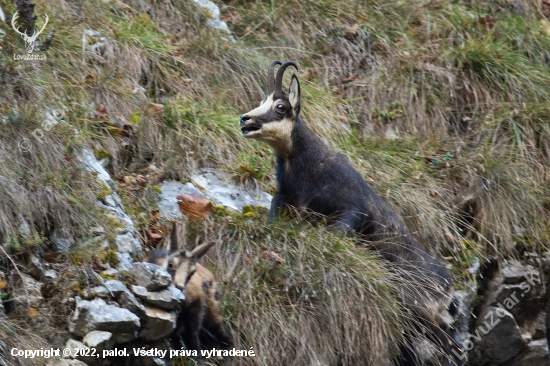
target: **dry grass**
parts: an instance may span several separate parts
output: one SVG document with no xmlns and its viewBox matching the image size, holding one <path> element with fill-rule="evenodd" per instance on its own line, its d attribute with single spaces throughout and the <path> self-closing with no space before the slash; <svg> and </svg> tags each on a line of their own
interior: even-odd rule
<svg viewBox="0 0 550 366">
<path fill-rule="evenodd" d="M 46 366 L 47 360 L 41 357 L 37 358 L 27 359 L 11 355 L 12 349 L 27 350 L 32 350 L 49 349 L 50 346 L 46 340 L 34 332 L 34 330 L 24 323 L 10 320 L 4 316 L 0 316 L 0 361 L 2 365 L 11 366 Z"/>
<path fill-rule="evenodd" d="M 236 339 L 236 349 L 254 349 L 257 357 L 240 359 L 238 364 L 249 365 L 284 364 L 316 365 L 321 364 L 343 364 L 388 365 L 400 342 L 403 319 L 393 283 L 398 282 L 395 272 L 381 262 L 371 250 L 356 248 L 354 240 L 336 236 L 321 227 L 316 228 L 295 219 L 285 220 L 273 225 L 266 225 L 264 212 L 249 211 L 246 215 L 230 215 L 230 224 L 226 222 L 227 213 L 219 210 L 212 221 L 205 223 L 192 223 L 190 227 L 190 242 L 200 242 L 218 237 L 222 238 L 221 243 L 209 253 L 210 269 L 226 281 L 222 286 L 224 296 L 223 307 L 227 318 L 231 323 Z M 267 251 L 271 251 L 278 256 L 274 258 Z"/>
<path fill-rule="evenodd" d="M 75 164 L 74 151 L 85 145 L 111 160 L 108 168 L 114 177 L 145 172 L 151 163 L 160 168 L 156 180 L 168 177 L 184 180 L 199 167 L 225 169 L 242 182 L 274 189 L 273 154 L 265 145 L 239 137 L 238 116 L 260 103 L 266 84 L 266 69 L 270 59 L 292 59 L 300 64 L 304 120 L 332 146 L 342 152 L 404 219 L 413 234 L 433 252 L 451 254 L 459 260 L 472 250 L 463 246 L 465 236 L 476 242 L 476 254 L 517 255 L 516 248 L 546 250 L 550 234 L 548 222 L 550 170 L 550 38 L 547 25 L 529 2 L 434 2 L 290 1 L 281 3 L 234 0 L 221 4 L 222 14 L 237 38 L 237 44 L 224 41 L 205 24 L 209 16 L 190 2 L 176 1 L 94 1 L 37 2 L 37 13 L 48 13 L 57 33 L 44 62 L 26 63 L 14 61 L 11 54 L 23 52 L 23 41 L 4 25 L 7 36 L 1 39 L 0 96 L 0 240 L 25 251 L 25 245 L 49 243 L 55 230 L 64 231 L 78 240 L 85 238 L 87 229 L 103 219 L 91 210 L 99 192 Z M 391 272 L 370 253 L 355 249 L 351 240 L 339 238 L 290 219 L 271 227 L 256 217 L 256 227 L 241 219 L 224 234 L 225 246 L 212 256 L 218 274 L 223 274 L 240 254 L 237 270 L 225 288 L 224 307 L 243 348 L 252 347 L 269 360 L 287 360 L 289 364 L 337 363 L 378 365 L 395 351 L 401 317 L 392 294 L 395 290 Z M 144 196 L 123 192 L 131 214 L 142 230 L 150 224 L 145 211 L 152 208 L 152 178 Z M 39 127 L 47 107 L 64 111 L 68 125 L 60 124 L 47 131 L 42 144 L 28 134 Z M 82 30 L 98 30 L 109 42 L 98 51 L 82 51 Z M 27 244 L 20 235 L 20 213 L 36 228 L 37 239 Z M 263 257 L 262 247 L 274 249 L 286 262 L 276 266 Z M 162 115 L 149 115 L 147 105 L 151 102 L 165 104 Z M 32 142 L 31 152 L 22 152 L 16 145 L 23 136 Z M 8 0 L 0 0 L 0 5 L 8 16 L 16 9 Z M 98 118 L 93 114 L 102 103 L 109 116 Z M 119 129 L 126 120 L 134 129 L 128 134 Z M 263 358 L 240 361 L 263 364 Z"/>
</svg>

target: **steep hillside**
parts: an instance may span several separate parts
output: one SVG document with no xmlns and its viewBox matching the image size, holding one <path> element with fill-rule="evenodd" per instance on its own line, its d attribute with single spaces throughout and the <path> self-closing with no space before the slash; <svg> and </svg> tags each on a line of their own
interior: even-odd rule
<svg viewBox="0 0 550 366">
<path fill-rule="evenodd" d="M 103 0 L 35 1 L 36 29 L 40 29 L 47 13 L 49 21 L 34 50 L 39 60 L 16 59 L 26 53 L 24 40 L 10 25 L 13 14 L 24 1 L 0 0 L 0 66 L 0 294 L 8 313 L 0 325 L 0 359 L 9 364 L 46 364 L 46 359 L 22 360 L 5 350 L 62 346 L 69 336 L 67 319 L 75 309 L 70 300 L 100 282 L 90 274 L 98 260 L 116 266 L 117 239 L 123 226 L 103 210 L 116 189 L 142 247 L 134 252 L 134 260 L 159 245 L 168 231 L 169 220 L 158 212 L 160 185 L 165 180 L 189 181 L 192 174 L 203 168 L 225 171 L 238 186 L 275 192 L 274 154 L 267 145 L 240 137 L 239 115 L 257 106 L 265 96 L 267 66 L 272 59 L 295 61 L 300 67 L 303 118 L 328 144 L 348 157 L 354 166 L 404 220 L 412 233 L 430 251 L 448 261 L 458 289 L 468 289 L 477 274 L 466 271 L 475 263 L 502 263 L 506 259 L 544 258 L 550 242 L 550 5 L 545 1 L 337 1 L 218 1 L 221 20 L 227 23 L 230 33 L 220 30 L 214 9 L 201 6 L 202 1 Z M 220 239 L 221 244 L 203 261 L 223 283 L 220 304 L 235 335 L 237 349 L 254 349 L 256 357 L 236 359 L 241 365 L 382 365 L 395 356 L 402 336 L 400 329 L 409 325 L 394 295 L 400 283 L 391 267 L 350 237 L 341 237 L 292 215 L 268 225 L 265 210 L 249 207 L 239 214 L 218 206 L 207 220 L 188 223 L 187 242 Z M 16 262 L 28 257 L 31 252 L 44 259 L 59 273 L 38 309 L 30 305 L 15 309 L 6 295 Z M 83 169 L 82 151 L 92 151 L 116 183 L 113 187 L 98 178 L 97 171 Z M 22 30 L 33 21 L 20 14 L 16 22 Z M 101 227 L 101 241 L 93 239 Z M 277 253 L 276 261 L 266 253 Z"/>
</svg>

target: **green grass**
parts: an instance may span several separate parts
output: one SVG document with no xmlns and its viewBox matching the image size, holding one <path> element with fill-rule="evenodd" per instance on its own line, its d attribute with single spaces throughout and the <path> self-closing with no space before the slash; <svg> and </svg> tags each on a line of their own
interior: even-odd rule
<svg viewBox="0 0 550 366">
<path fill-rule="evenodd" d="M 549 233 L 550 121 L 550 38 L 547 25 L 530 3 L 519 1 L 514 12 L 498 3 L 377 1 L 297 0 L 286 2 L 233 0 L 219 6 L 238 42 L 225 42 L 206 23 L 209 16 L 189 2 L 153 2 L 148 12 L 130 2 L 94 0 L 80 4 L 36 1 L 36 14 L 47 13 L 57 31 L 44 63 L 15 62 L 11 55 L 24 52 L 22 39 L 4 24 L 0 54 L 0 238 L 5 246 L 19 251 L 50 243 L 53 229 L 67 229 L 81 244 L 87 241 L 89 228 L 100 224 L 113 229 L 113 223 L 94 211 L 96 200 L 106 192 L 77 166 L 73 153 L 85 145 L 110 161 L 108 168 L 115 179 L 133 173 L 147 176 L 147 186 L 138 193 L 120 188 L 125 206 L 141 231 L 153 224 L 147 213 L 155 207 L 156 185 L 165 178 L 185 180 L 197 169 L 207 167 L 228 171 L 238 182 L 275 192 L 274 154 L 267 145 L 240 137 L 238 116 L 256 107 L 265 95 L 267 66 L 272 59 L 293 60 L 300 65 L 303 119 L 331 146 L 343 154 L 401 216 L 414 235 L 431 251 L 451 257 L 457 286 L 468 280 L 463 272 L 474 256 L 518 256 L 524 248 L 547 251 Z M 289 216 L 277 224 L 266 224 L 264 212 L 251 211 L 237 216 L 219 211 L 208 225 L 195 222 L 191 238 L 222 235 L 225 244 L 212 255 L 210 266 L 221 279 L 237 257 L 239 265 L 224 288 L 223 307 L 242 348 L 253 346 L 271 359 L 306 365 L 314 363 L 313 352 L 325 363 L 336 363 L 334 348 L 346 354 L 345 364 L 369 363 L 377 366 L 390 345 L 397 344 L 399 336 L 393 332 L 403 320 L 393 296 L 392 272 L 370 252 L 357 249 L 350 238 L 341 238 Z M 41 125 L 45 107 L 61 110 L 68 125 L 58 125 L 45 133 L 44 144 L 33 141 L 33 152 L 21 153 L 16 143 Z M 82 29 L 99 30 L 112 47 L 112 54 L 82 53 Z M 22 240 L 18 213 L 29 213 L 36 230 L 31 239 Z M 286 261 L 278 266 L 265 258 L 261 249 L 273 249 Z M 124 137 L 116 123 L 126 119 L 137 132 Z M 165 105 L 162 115 L 147 115 L 147 106 L 149 102 Z M 9 17 L 17 7 L 7 0 L 0 0 L 0 5 Z M 99 119 L 93 116 L 100 103 L 106 107 L 109 116 Z M 90 248 L 80 245 L 76 254 L 85 257 Z M 221 221 L 228 215 L 234 221 L 222 230 Z M 303 333 L 311 337 L 311 345 L 300 344 Z M 159 172 L 148 176 L 151 163 Z M 275 344 L 269 332 L 279 335 Z M 396 139 L 387 139 L 390 128 Z"/>
</svg>

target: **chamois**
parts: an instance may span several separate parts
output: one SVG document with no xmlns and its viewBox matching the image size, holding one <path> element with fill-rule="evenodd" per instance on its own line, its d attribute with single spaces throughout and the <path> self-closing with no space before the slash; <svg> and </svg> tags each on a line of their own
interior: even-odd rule
<svg viewBox="0 0 550 366">
<path fill-rule="evenodd" d="M 384 258 L 397 264 L 409 278 L 426 287 L 405 290 L 400 296 L 406 308 L 410 309 L 419 323 L 429 330 L 430 336 L 436 345 L 444 350 L 445 356 L 444 365 L 462 365 L 457 358 L 460 354 L 447 318 L 456 308 L 456 301 L 453 297 L 450 275 L 437 259 L 428 254 L 409 232 L 400 218 L 374 191 L 344 156 L 331 150 L 300 118 L 301 102 L 300 85 L 296 74 L 292 75 L 288 94 L 283 91 L 282 83 L 285 70 L 290 66 L 299 69 L 293 61 L 282 63 L 277 60 L 270 62 L 268 70 L 268 92 L 260 106 L 240 117 L 241 136 L 265 142 L 275 150 L 276 155 L 278 192 L 273 196 L 268 217 L 270 221 L 276 219 L 282 206 L 293 207 L 318 213 L 328 218 L 330 224 L 343 233 L 352 230 L 374 243 L 375 247 Z M 406 338 L 408 343 L 402 349 L 402 365 L 416 365 L 422 362 L 415 353 L 411 332 Z M 274 78 L 274 68 L 280 66 Z"/>
<path fill-rule="evenodd" d="M 220 309 L 217 297 L 217 286 L 213 274 L 206 268 L 196 262 L 217 242 L 211 241 L 200 245 L 191 251 L 179 248 L 177 244 L 178 237 L 177 230 L 177 223 L 174 222 L 171 233 L 171 251 L 157 249 L 149 254 L 147 261 L 165 267 L 172 276 L 174 286 L 184 292 L 185 298 L 176 323 L 176 328 L 172 335 L 172 344 L 177 345 L 181 338 L 188 349 L 197 351 L 200 357 L 201 343 L 212 343 L 212 339 L 220 344 L 221 349 L 231 350 L 234 346 L 231 330 L 221 315 Z M 233 365 L 232 358 L 227 356 L 224 360 L 224 365 Z"/>
</svg>

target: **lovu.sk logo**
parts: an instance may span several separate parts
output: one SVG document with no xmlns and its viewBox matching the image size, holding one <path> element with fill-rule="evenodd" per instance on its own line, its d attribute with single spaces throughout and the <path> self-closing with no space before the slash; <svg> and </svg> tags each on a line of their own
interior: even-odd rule
<svg viewBox="0 0 550 366">
<path fill-rule="evenodd" d="M 19 17 L 18 11 L 13 15 L 11 24 L 13 28 L 23 39 L 25 43 L 26 47 L 27 55 L 18 55 L 14 54 L 14 60 L 45 60 L 47 56 L 43 55 L 33 55 L 32 53 L 36 45 L 36 41 L 38 37 L 44 30 L 47 25 L 49 18 L 47 14 L 45 16 L 45 21 L 41 30 L 37 32 L 33 28 L 33 32 L 32 36 L 27 35 L 27 29 L 23 32 L 19 31 L 19 27 L 14 23 Z"/>
</svg>

